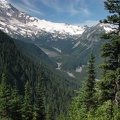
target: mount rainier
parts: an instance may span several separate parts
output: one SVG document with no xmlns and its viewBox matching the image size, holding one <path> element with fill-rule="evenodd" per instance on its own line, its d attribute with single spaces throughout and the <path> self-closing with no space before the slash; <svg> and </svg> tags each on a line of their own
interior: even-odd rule
<svg viewBox="0 0 120 120">
<path fill-rule="evenodd" d="M 91 48 L 96 55 L 97 60 L 95 61 L 99 63 L 100 59 L 100 56 L 98 56 L 100 53 L 100 47 L 104 42 L 105 41 L 100 39 L 100 36 L 102 33 L 112 31 L 111 26 L 102 24 L 97 24 L 96 26 L 92 26 L 92 27 L 72 25 L 63 23 L 55 23 L 34 17 L 31 16 L 24 12 L 19 11 L 19 10 L 14 7 L 6 0 L 0 0 L 0 29 L 12 37 L 24 41 L 28 42 L 33 43 L 42 49 L 48 56 L 54 58 L 55 62 L 59 64 L 59 69 L 62 69 L 68 71 L 75 70 L 86 64 L 87 64 L 87 60 L 89 59 L 89 54 L 91 50 Z"/>
<path fill-rule="evenodd" d="M 22 12 L 18 10 L 14 7 L 6 0 L 0 0 L 0 29 L 1 29 L 7 33 L 15 37 L 20 36 L 29 37 L 33 39 L 34 41 L 35 37 L 39 37 L 40 35 L 48 33 L 48 34 L 52 34 L 53 39 L 54 38 L 59 37 L 63 39 L 69 36 L 70 37 L 75 36 L 79 36 L 85 31 L 86 27 L 83 27 L 75 25 L 71 25 L 63 23 L 55 23 L 48 21 L 42 20 L 31 16 L 26 13 Z"/>
</svg>

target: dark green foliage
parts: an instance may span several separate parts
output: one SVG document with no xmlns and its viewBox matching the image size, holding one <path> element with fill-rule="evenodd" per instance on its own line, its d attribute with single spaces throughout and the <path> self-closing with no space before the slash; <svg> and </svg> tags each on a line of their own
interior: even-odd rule
<svg viewBox="0 0 120 120">
<path fill-rule="evenodd" d="M 36 62 L 34 63 L 40 64 L 38 63 L 45 64 L 49 64 L 47 65 L 52 66 L 56 68 L 57 66 L 57 64 L 56 63 L 52 61 L 52 59 L 47 56 L 40 48 L 40 47 L 37 46 L 31 43 L 26 43 L 18 40 L 14 40 L 14 42 L 19 49 L 28 57 L 34 61 Z"/>
<path fill-rule="evenodd" d="M 99 66 L 102 68 L 102 80 L 98 81 L 95 81 L 95 74 L 94 70 L 92 70 L 93 64 L 89 64 L 88 71 L 88 77 L 86 80 L 87 82 L 84 85 L 84 86 L 80 92 L 79 96 L 74 99 L 76 100 L 74 100 L 69 113 L 69 118 L 72 120 L 119 120 L 120 118 L 119 109 L 120 111 L 120 1 L 118 0 L 107 0 L 103 3 L 105 3 L 105 8 L 113 15 L 106 17 L 108 18 L 100 22 L 104 23 L 108 23 L 112 24 L 116 26 L 114 30 L 114 31 L 111 32 L 102 36 L 104 39 L 108 39 L 107 43 L 104 43 L 103 47 L 102 45 L 102 56 L 104 59 L 104 61 L 102 65 Z M 92 104 L 93 103 L 94 106 L 90 107 L 90 109 L 88 109 L 90 105 L 90 100 Z M 90 77 L 93 81 L 94 79 L 94 82 L 88 82 L 89 79 L 90 81 Z M 92 60 L 90 60 L 89 63 L 92 63 Z M 93 91 L 91 95 L 91 90 L 95 91 L 94 92 Z M 92 102 L 90 98 L 94 98 L 92 100 Z M 87 109 L 87 113 L 86 111 Z"/>
<path fill-rule="evenodd" d="M 10 111 L 10 115 L 11 113 L 10 117 L 14 120 L 21 120 L 21 112 L 20 111 L 22 102 L 22 98 L 19 94 L 18 87 L 17 89 L 16 81 L 14 85 L 14 86 L 11 91 L 11 95 L 10 106 L 11 106 Z"/>
<path fill-rule="evenodd" d="M 2 117 L 9 118 L 10 116 L 10 88 L 8 84 L 7 83 L 6 75 L 7 74 L 3 73 L 1 78 L 0 91 L 0 116 Z"/>
<path fill-rule="evenodd" d="M 100 93 L 100 99 L 99 97 L 100 101 L 100 102 L 104 102 L 108 100 L 110 100 L 114 101 L 115 94 L 115 90 L 116 84 L 115 83 L 116 77 L 116 73 L 112 71 L 108 71 L 110 72 L 105 74 L 107 75 L 98 83 L 99 85 L 99 89 L 101 90 Z"/>
<path fill-rule="evenodd" d="M 120 98 L 119 94 L 120 90 L 120 85 L 119 78 L 118 76 L 120 75 L 119 71 L 120 65 L 120 1 L 118 0 L 107 0 L 103 3 L 105 3 L 105 8 L 113 15 L 106 17 L 108 18 L 100 22 L 107 23 L 117 26 L 116 27 L 112 29 L 115 30 L 111 32 L 103 35 L 102 38 L 107 39 L 108 39 L 108 42 L 103 45 L 102 48 L 102 54 L 101 54 L 104 59 L 104 63 L 100 66 L 102 69 L 102 79 L 99 83 L 98 81 L 98 93 L 99 91 L 98 98 L 98 103 L 100 107 L 97 108 L 96 113 L 97 117 L 94 116 L 94 119 L 97 119 L 99 116 L 99 119 L 114 120 L 119 120 L 120 115 L 119 114 L 118 112 L 120 103 Z M 100 115 L 101 113 L 105 113 L 101 116 Z"/>
<path fill-rule="evenodd" d="M 120 105 L 120 100 L 119 102 L 120 97 L 117 94 L 119 93 L 120 83 L 117 79 L 119 75 L 119 71 L 118 73 L 120 66 L 120 1 L 118 0 L 108 0 L 104 2 L 106 10 L 107 10 L 113 15 L 106 17 L 108 18 L 100 22 L 107 23 L 111 24 L 115 26 L 116 27 L 112 29 L 115 30 L 109 33 L 110 34 L 106 34 L 102 37 L 106 39 L 110 38 L 109 39 L 109 42 L 105 43 L 102 48 L 102 56 L 105 60 L 105 61 L 101 67 L 104 73 L 105 72 L 106 72 L 103 77 L 103 79 L 100 84 L 100 87 L 102 91 L 102 96 L 108 95 L 107 96 L 109 97 L 105 98 L 105 102 L 107 100 L 111 100 L 116 102 L 116 104 Z M 108 37 L 105 37 L 106 36 Z"/>
<path fill-rule="evenodd" d="M 84 89 L 85 93 L 84 94 L 84 99 L 83 97 L 85 104 L 87 113 L 90 109 L 91 109 L 95 107 L 94 97 L 95 89 L 94 84 L 95 86 L 95 76 L 96 78 L 94 65 L 95 61 L 95 58 L 93 54 L 91 54 L 90 59 L 88 63 L 88 72 L 87 70 L 88 77 L 87 77 L 85 82 Z"/>
<path fill-rule="evenodd" d="M 21 110 L 22 118 L 24 120 L 32 120 L 33 118 L 33 108 L 32 97 L 32 93 L 30 85 L 28 81 L 27 80 L 25 87 L 25 93 L 23 102 Z"/>
<path fill-rule="evenodd" d="M 59 118 L 59 120 L 66 120 L 66 119 L 63 113 L 61 111 Z M 54 119 L 53 118 L 53 120 L 54 120 Z"/>
<path fill-rule="evenodd" d="M 15 83 L 13 82 L 16 81 L 16 83 L 18 86 L 19 93 L 22 94 L 24 93 L 24 85 L 26 82 L 26 80 L 28 80 L 32 83 L 30 84 L 34 84 L 34 83 L 37 78 L 36 77 L 36 69 L 32 62 L 21 53 L 17 48 L 12 40 L 12 38 L 11 38 L 2 32 L 0 30 L 0 64 L 1 62 L 0 67 L 0 74 L 1 76 L 2 72 L 5 72 L 6 73 L 9 79 L 8 78 L 8 82 L 11 86 Z M 34 81 L 32 81 L 33 79 Z"/>
<path fill-rule="evenodd" d="M 107 69 L 111 70 L 115 70 L 119 67 L 120 67 L 119 57 L 120 51 L 120 46 L 119 48 L 120 44 L 120 36 L 114 36 L 116 37 L 112 37 L 110 40 L 110 42 L 105 43 L 102 48 L 102 52 L 103 51 L 101 55 L 103 56 L 101 57 L 107 58 L 107 67 L 106 65 Z"/>
<path fill-rule="evenodd" d="M 54 112 L 53 107 L 52 105 L 48 105 L 47 109 L 46 110 L 47 114 L 46 119 L 49 120 L 55 120 L 54 116 Z"/>
<path fill-rule="evenodd" d="M 3 72 L 7 75 L 7 82 L 10 87 L 10 90 L 13 91 L 13 94 L 11 93 L 13 99 L 11 101 L 11 105 L 13 104 L 16 106 L 11 107 L 12 113 L 19 114 L 19 110 L 18 111 L 18 113 L 15 113 L 14 109 L 18 109 L 20 106 L 19 105 L 19 98 L 21 102 L 22 100 L 23 102 L 24 95 L 25 89 L 24 87 L 26 83 L 26 80 L 28 80 L 31 88 L 32 96 L 32 100 L 35 100 L 36 95 L 35 96 L 36 88 L 35 90 L 38 80 L 38 69 L 37 65 L 38 64 L 34 65 L 33 61 L 27 58 L 25 53 L 23 54 L 17 47 L 14 43 L 12 38 L 11 38 L 4 33 L 0 31 L 0 76 L 1 76 Z M 43 77 L 43 89 L 45 108 L 50 104 L 54 105 L 53 106 L 53 113 L 55 120 L 60 112 L 61 111 L 66 114 L 68 106 L 70 103 L 73 96 L 75 95 L 74 90 L 78 88 L 80 85 L 80 84 L 76 79 L 72 79 L 66 75 L 66 74 L 49 67 L 48 65 L 42 65 Z M 15 96 L 16 92 L 18 92 L 18 94 L 23 96 L 23 97 L 17 96 Z M 16 84 L 17 88 L 17 90 L 14 89 L 15 85 Z M 32 103 L 33 105 L 35 101 Z M 18 101 L 18 103 L 15 102 Z M 18 108 L 14 108 L 17 107 L 19 107 Z M 16 80 L 16 83 L 14 83 L 15 82 Z"/>
<path fill-rule="evenodd" d="M 34 119 L 35 120 L 45 120 L 46 119 L 45 110 L 43 96 L 43 73 L 41 69 L 43 68 L 39 68 L 39 76 L 37 84 L 36 91 L 35 105 L 33 106 L 35 106 L 34 109 L 34 116 L 35 114 Z"/>
<path fill-rule="evenodd" d="M 87 75 L 86 79 L 85 79 L 81 89 L 80 89 L 78 97 L 75 98 L 70 108 L 69 113 L 69 119 L 71 120 L 75 119 L 73 120 L 85 120 L 89 117 L 87 115 L 89 111 L 92 111 L 90 110 L 95 109 L 96 104 L 95 106 L 95 67 L 94 69 L 95 58 L 93 54 L 91 54 L 90 59 L 88 64 L 88 68 Z"/>
</svg>

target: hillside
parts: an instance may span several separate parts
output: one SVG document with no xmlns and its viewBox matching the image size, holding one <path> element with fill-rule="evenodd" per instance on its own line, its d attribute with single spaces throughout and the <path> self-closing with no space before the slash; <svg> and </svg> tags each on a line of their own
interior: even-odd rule
<svg viewBox="0 0 120 120">
<path fill-rule="evenodd" d="M 0 76 L 3 72 L 7 75 L 8 81 L 8 83 L 12 86 L 15 80 L 16 82 L 17 80 L 17 85 L 19 89 L 19 93 L 22 95 L 24 95 L 24 86 L 27 80 L 31 83 L 32 90 L 34 93 L 35 89 L 36 82 L 38 78 L 37 74 L 38 75 L 39 74 L 37 69 L 39 68 L 27 57 L 26 57 L 24 53 L 23 53 L 18 49 L 14 43 L 13 39 L 4 33 L 0 31 L 0 63 L 1 61 L 0 68 Z M 43 66 L 42 69 L 44 73 L 44 82 L 43 80 L 44 88 L 45 105 L 46 107 L 50 104 L 54 105 L 53 106 L 54 112 L 54 116 L 57 116 L 60 112 L 61 110 L 65 113 L 72 98 L 75 95 L 73 91 L 79 87 L 79 84 L 69 77 L 60 72 L 57 72 L 57 71 L 53 69 L 48 67 L 48 65 L 45 66 Z"/>
<path fill-rule="evenodd" d="M 41 49 L 34 44 L 30 43 L 28 43 L 18 40 L 14 40 L 14 42 L 16 45 L 20 50 L 21 52 L 22 50 L 22 53 L 34 61 L 34 62 L 38 64 L 42 63 L 40 64 L 45 64 L 50 66 L 54 66 L 52 67 L 57 68 L 57 63 L 55 63 L 52 59 L 48 57 L 48 55 L 44 53 Z"/>
</svg>

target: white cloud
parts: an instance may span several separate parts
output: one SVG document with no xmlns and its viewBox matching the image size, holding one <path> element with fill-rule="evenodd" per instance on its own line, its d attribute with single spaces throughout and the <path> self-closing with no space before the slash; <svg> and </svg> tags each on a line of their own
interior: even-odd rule
<svg viewBox="0 0 120 120">
<path fill-rule="evenodd" d="M 97 21 L 93 20 L 85 20 L 85 21 L 79 24 L 79 25 L 83 26 L 86 25 L 90 27 L 93 26 L 97 25 L 99 22 L 100 21 L 95 20 Z"/>
<path fill-rule="evenodd" d="M 57 14 L 61 13 L 64 13 L 70 16 L 70 17 L 73 16 L 71 17 L 77 16 L 82 17 L 82 16 L 86 17 L 91 16 L 92 13 L 91 12 L 89 9 L 89 4 L 88 0 L 64 0 L 64 2 L 63 2 L 60 0 L 31 0 L 33 1 L 27 0 L 21 0 L 21 2 L 12 2 L 12 0 L 9 0 L 14 6 L 20 10 L 25 12 L 29 14 L 33 13 L 32 14 L 32 15 L 37 14 L 41 16 L 45 16 L 45 12 L 47 12 L 40 9 L 42 8 L 38 7 L 38 6 L 42 6 L 38 4 L 42 4 L 49 8 L 53 9 L 59 13 Z M 87 20 L 82 23 L 79 24 L 82 25 L 86 25 L 91 26 L 95 25 L 100 21 L 89 20 Z M 37 4 L 37 7 L 36 5 Z"/>
<path fill-rule="evenodd" d="M 21 11 L 25 12 L 29 14 L 34 13 L 40 15 L 42 15 L 43 17 L 44 13 L 39 10 L 41 9 L 38 10 L 35 5 L 31 3 L 27 0 L 22 0 L 23 3 L 16 3 L 18 2 L 15 3 L 10 0 L 9 0 L 11 4 Z"/>
<path fill-rule="evenodd" d="M 91 15 L 91 12 L 86 8 L 81 8 L 81 13 L 82 13 L 87 16 L 87 15 Z"/>
<path fill-rule="evenodd" d="M 83 1 L 85 0 L 73 0 L 75 1 L 71 0 L 64 0 L 64 2 L 61 2 L 61 0 L 37 0 L 35 1 L 40 2 L 46 6 L 53 9 L 59 13 L 68 13 L 68 14 L 73 16 L 76 15 L 80 14 L 87 15 L 87 16 L 91 14 L 87 7 L 86 2 Z"/>
<path fill-rule="evenodd" d="M 85 1 L 87 0 L 64 0 L 64 2 L 63 2 L 60 0 L 21 0 L 22 3 L 16 2 L 12 2 L 12 0 L 9 0 L 12 4 L 22 11 L 29 13 L 32 12 L 36 13 L 40 15 L 42 15 L 46 12 L 44 11 L 42 11 L 40 7 L 38 7 L 40 8 L 36 7 L 36 2 L 38 5 L 42 3 L 42 5 L 43 3 L 46 7 L 51 8 L 58 12 L 59 13 L 66 13 L 71 16 L 80 15 L 82 15 L 87 16 L 91 14 L 89 9 L 87 7 L 88 2 Z"/>
</svg>

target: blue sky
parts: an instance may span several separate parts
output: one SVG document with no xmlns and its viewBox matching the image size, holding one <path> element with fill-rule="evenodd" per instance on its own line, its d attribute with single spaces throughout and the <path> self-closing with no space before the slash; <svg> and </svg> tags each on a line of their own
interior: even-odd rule
<svg viewBox="0 0 120 120">
<path fill-rule="evenodd" d="M 79 25 L 86 25 L 91 26 L 96 24 L 100 21 L 99 20 L 106 18 L 107 14 L 108 16 L 108 10 L 107 12 L 104 8 L 104 1 L 106 0 L 7 0 L 11 3 L 17 8 L 20 10 L 25 12 L 33 16 L 37 17 L 41 19 L 45 19 L 45 20 L 54 22 L 65 23 Z"/>
</svg>

